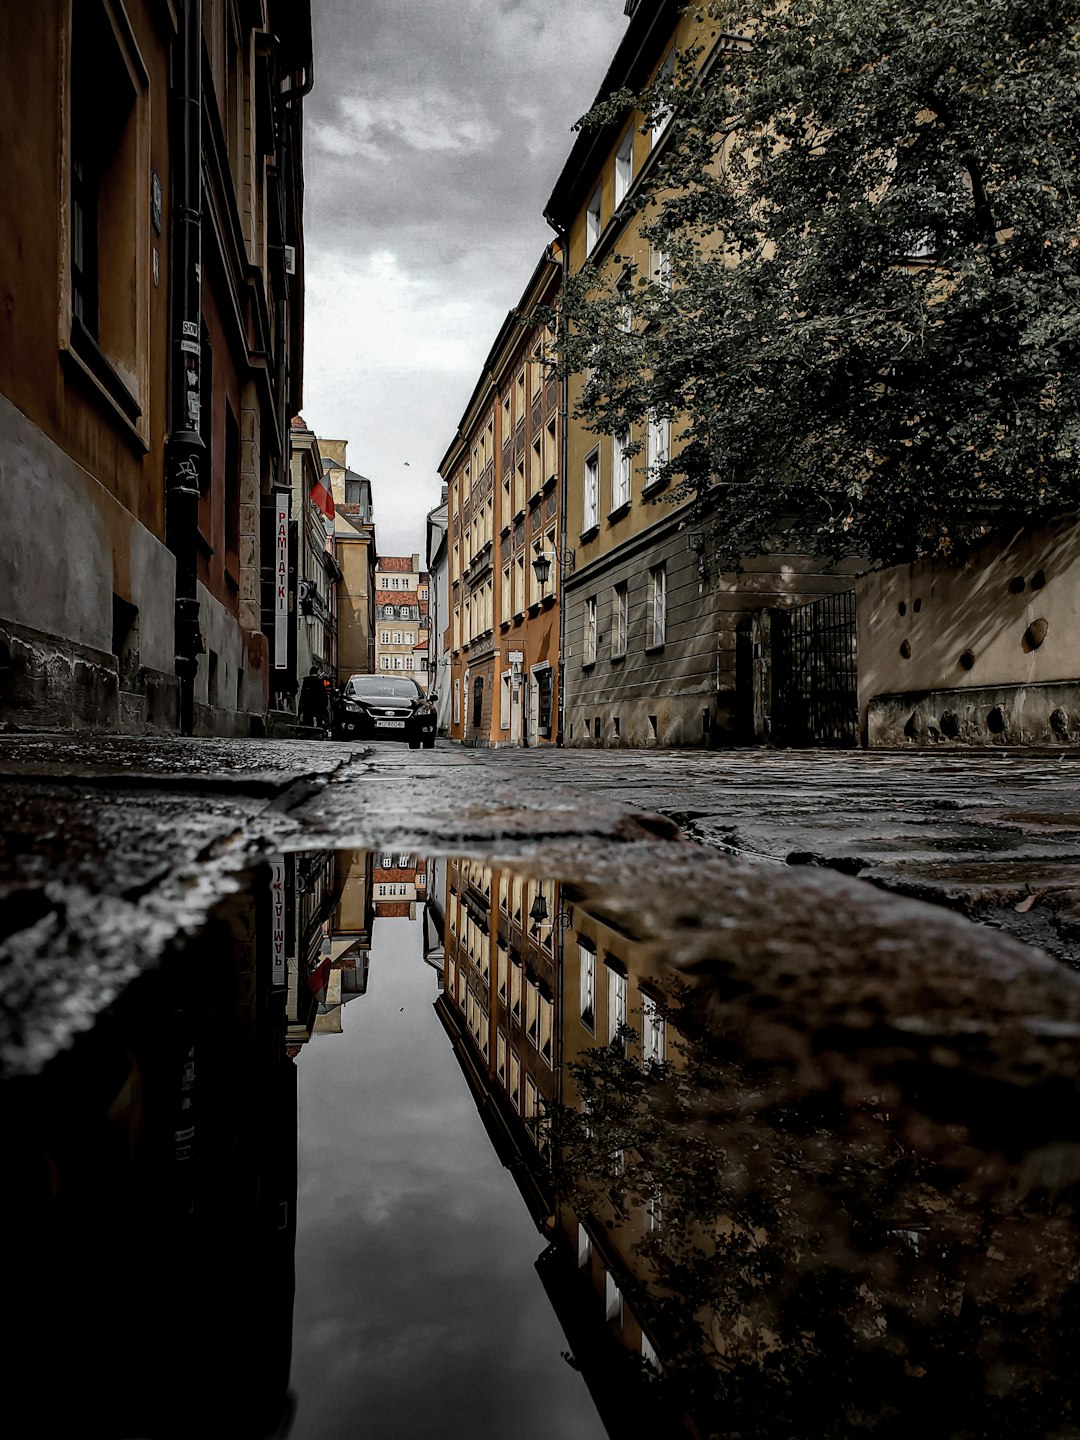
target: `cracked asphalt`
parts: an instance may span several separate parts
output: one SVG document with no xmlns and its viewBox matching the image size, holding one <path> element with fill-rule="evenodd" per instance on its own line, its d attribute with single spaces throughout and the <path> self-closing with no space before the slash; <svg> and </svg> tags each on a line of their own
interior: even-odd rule
<svg viewBox="0 0 1080 1440">
<path fill-rule="evenodd" d="M 836 907 L 871 918 L 873 933 L 934 934 L 937 952 L 984 956 L 1008 966 L 1043 964 L 1031 945 L 1074 968 L 1080 967 L 1080 777 L 1075 757 L 998 751 L 964 753 L 559 751 L 467 750 L 445 744 L 421 753 L 395 745 L 12 735 L 0 737 L 0 961 L 0 1071 L 32 1073 L 63 1048 L 167 948 L 197 934 L 211 908 L 272 850 L 377 847 L 498 857 L 562 878 L 630 894 L 634 903 L 677 918 L 726 906 L 734 924 L 753 896 L 754 924 L 783 930 L 817 915 L 815 945 L 848 947 L 850 965 L 859 965 L 858 924 L 839 935 Z"/>
</svg>

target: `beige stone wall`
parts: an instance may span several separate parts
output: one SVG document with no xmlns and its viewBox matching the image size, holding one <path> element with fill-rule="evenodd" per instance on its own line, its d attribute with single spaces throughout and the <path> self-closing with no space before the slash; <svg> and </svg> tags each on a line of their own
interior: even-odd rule
<svg viewBox="0 0 1080 1440">
<path fill-rule="evenodd" d="M 857 583 L 860 712 L 865 722 L 869 702 L 876 696 L 931 691 L 977 689 L 1006 685 L 1040 685 L 1080 678 L 1080 527 L 1073 516 L 1046 528 L 990 538 L 958 563 L 924 562 L 863 576 Z"/>
</svg>

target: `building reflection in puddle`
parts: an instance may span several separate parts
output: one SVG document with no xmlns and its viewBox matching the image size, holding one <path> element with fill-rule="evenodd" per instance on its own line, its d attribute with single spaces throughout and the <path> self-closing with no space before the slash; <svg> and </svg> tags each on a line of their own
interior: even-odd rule
<svg viewBox="0 0 1080 1440">
<path fill-rule="evenodd" d="M 8 1148 L 4 1199 L 11 1306 L 19 1321 L 8 1364 L 39 1402 L 34 1434 L 267 1437 L 288 1433 L 295 1402 L 289 1391 L 297 1218 L 297 1061 L 314 1036 L 342 1042 L 346 1006 L 367 991 L 374 921 L 421 920 L 417 958 L 437 972 L 435 1009 L 496 1154 L 510 1172 L 542 1239 L 536 1269 L 609 1435 L 821 1435 L 1080 1435 L 1073 1365 L 1080 1256 L 1072 1204 L 1079 1148 L 1051 1138 L 1076 1133 L 1072 1093 L 1022 1053 L 1020 1087 L 975 1080 L 912 1020 L 879 1019 L 873 1067 L 838 1034 L 793 1031 L 770 996 L 703 931 L 696 965 L 669 966 L 669 940 L 635 920 L 635 907 L 595 901 L 580 887 L 461 857 L 427 862 L 413 853 L 359 851 L 271 856 L 195 936 L 113 1002 L 94 1028 L 35 1080 L 8 1080 L 0 1093 Z"/>
<path fill-rule="evenodd" d="M 461 858 L 447 865 L 445 988 L 436 1005 L 491 1138 L 550 1245 L 536 1264 L 609 1433 L 772 1436 L 798 1434 L 955 1435 L 1078 1435 L 1074 1367 L 1080 1252 L 1069 1190 L 1078 1178 L 1075 1144 L 1040 1146 L 1037 1131 L 1019 1138 L 1015 1095 L 949 1073 L 950 1060 L 916 1038 L 917 1021 L 881 1019 L 876 1066 L 845 1050 L 843 1036 L 806 1034 L 748 1053 L 745 1036 L 767 1034 L 769 998 L 709 957 L 692 973 L 669 969 L 663 937 L 636 932 L 624 905 L 613 914 L 581 900 L 581 891 Z M 1066 1096 L 1049 1085 L 1046 1104 L 1058 1111 Z M 1030 1090 L 1041 1080 L 1031 1059 Z"/>
</svg>

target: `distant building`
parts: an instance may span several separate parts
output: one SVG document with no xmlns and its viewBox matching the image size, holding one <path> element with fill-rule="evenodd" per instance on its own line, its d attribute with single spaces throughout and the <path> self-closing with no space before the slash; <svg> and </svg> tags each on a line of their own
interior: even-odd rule
<svg viewBox="0 0 1080 1440">
<path fill-rule="evenodd" d="M 560 599 L 563 578 L 575 561 L 566 548 L 560 499 L 562 405 L 560 385 L 544 363 L 553 358 L 554 337 L 541 322 L 524 327 L 517 316 L 557 303 L 562 269 L 555 247 L 543 254 L 516 308 L 507 317 L 489 353 L 453 441 L 439 466 L 448 490 L 450 735 L 466 744 L 486 746 L 555 744 L 559 737 Z"/>
<path fill-rule="evenodd" d="M 289 624 L 290 642 L 283 667 L 273 666 L 274 685 L 294 694 L 298 683 L 315 665 L 322 676 L 335 681 L 337 673 L 339 585 L 343 576 L 335 557 L 335 531 L 334 500 L 327 483 L 318 440 L 300 417 L 293 417 L 291 432 L 292 478 L 292 503 L 290 529 L 290 572 L 295 602 Z"/>
<path fill-rule="evenodd" d="M 372 482 L 366 477 L 348 468 L 346 461 L 347 441 L 322 439 L 319 443 L 325 472 L 333 494 L 335 510 L 335 555 L 341 574 L 338 589 L 338 640 L 337 683 L 342 686 L 352 674 L 371 674 L 376 669 L 375 646 L 375 588 L 374 573 L 377 556 L 372 491 Z"/>
<path fill-rule="evenodd" d="M 372 865 L 371 888 L 374 918 L 417 918 L 417 903 L 425 904 L 428 894 L 428 876 L 426 863 L 422 858 L 411 852 L 375 852 Z"/>
<path fill-rule="evenodd" d="M 437 729 L 439 735 L 448 735 L 450 727 L 451 697 L 450 657 L 448 648 L 449 628 L 449 569 L 447 488 L 444 484 L 440 504 L 429 511 L 427 519 L 427 558 L 430 594 L 430 624 L 428 634 L 428 671 L 431 688 L 435 695 L 438 720 Z"/>
<path fill-rule="evenodd" d="M 426 688 L 428 683 L 430 612 L 430 581 L 426 571 L 421 570 L 419 554 L 408 556 L 384 556 L 378 558 L 375 571 L 376 607 L 375 668 L 381 672 L 405 672 Z"/>
</svg>

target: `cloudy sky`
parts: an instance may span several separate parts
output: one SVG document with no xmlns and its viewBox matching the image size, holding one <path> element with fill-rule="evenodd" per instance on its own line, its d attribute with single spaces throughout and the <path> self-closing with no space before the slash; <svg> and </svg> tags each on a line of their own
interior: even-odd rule
<svg viewBox="0 0 1080 1440">
<path fill-rule="evenodd" d="M 439 498 L 438 469 L 498 328 L 519 297 L 551 233 L 541 213 L 572 142 L 571 125 L 589 107 L 625 27 L 624 0 L 313 0 L 316 83 L 305 110 L 307 296 L 304 416 L 319 435 L 349 440 L 348 464 L 374 481 L 377 545 L 382 554 L 423 552 L 425 513 Z"/>
</svg>

